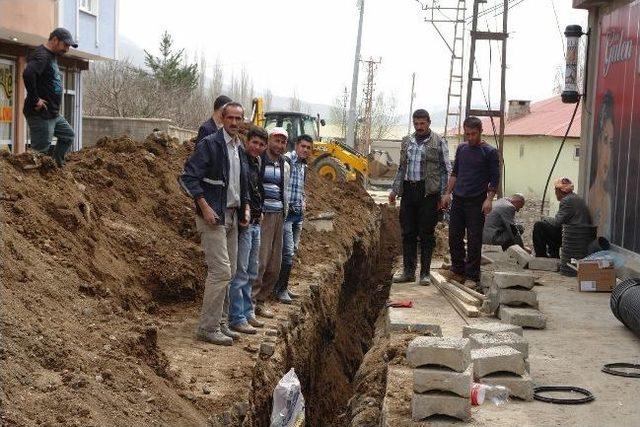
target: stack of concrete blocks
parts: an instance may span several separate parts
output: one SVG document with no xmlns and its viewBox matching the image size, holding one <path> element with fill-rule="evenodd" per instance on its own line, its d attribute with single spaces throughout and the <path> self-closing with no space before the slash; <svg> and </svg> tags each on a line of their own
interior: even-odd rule
<svg viewBox="0 0 640 427">
<path fill-rule="evenodd" d="M 493 279 L 494 291 L 497 296 L 499 305 L 498 316 L 503 322 L 529 328 L 542 329 L 546 328 L 546 317 L 538 309 L 537 293 L 533 290 L 535 278 L 531 273 L 525 272 L 494 272 Z"/>
<path fill-rule="evenodd" d="M 412 418 L 416 421 L 424 419 L 433 415 L 445 415 L 463 420 L 467 420 L 471 417 L 470 392 L 473 376 L 470 341 L 466 338 L 446 337 L 424 337 L 416 337 L 409 345 L 406 354 L 408 362 L 413 369 L 414 379 L 412 403 Z"/>
<path fill-rule="evenodd" d="M 505 386 L 509 391 L 511 396 L 527 401 L 532 401 L 534 391 L 533 382 L 529 373 L 529 365 L 528 361 L 529 347 L 528 342 L 524 339 L 522 326 L 494 322 L 481 324 L 465 326 L 462 335 L 470 340 L 472 360 L 474 367 L 475 380 L 485 384 Z"/>
</svg>

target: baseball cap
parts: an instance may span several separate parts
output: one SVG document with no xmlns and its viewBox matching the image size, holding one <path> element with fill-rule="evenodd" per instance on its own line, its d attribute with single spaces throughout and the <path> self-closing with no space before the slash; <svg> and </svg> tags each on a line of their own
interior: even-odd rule
<svg viewBox="0 0 640 427">
<path fill-rule="evenodd" d="M 55 37 L 74 48 L 77 48 L 78 46 L 77 42 L 73 40 L 73 38 L 71 34 L 67 29 L 60 27 L 55 29 L 51 32 L 49 39 L 55 36 Z"/>
<path fill-rule="evenodd" d="M 284 128 L 280 127 L 273 127 L 269 132 L 269 136 L 276 135 L 281 135 L 288 139 L 288 133 Z"/>
</svg>

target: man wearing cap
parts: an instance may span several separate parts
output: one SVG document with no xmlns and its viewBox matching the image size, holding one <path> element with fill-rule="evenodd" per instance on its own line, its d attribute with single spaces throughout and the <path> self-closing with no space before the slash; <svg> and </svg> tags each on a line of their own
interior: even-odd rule
<svg viewBox="0 0 640 427">
<path fill-rule="evenodd" d="M 224 95 L 220 95 L 215 99 L 214 104 L 214 110 L 211 117 L 200 126 L 195 142 L 196 144 L 201 141 L 205 137 L 215 133 L 222 125 L 222 107 L 228 103 L 233 101 L 228 96 Z"/>
<path fill-rule="evenodd" d="M 583 199 L 574 193 L 574 185 L 569 178 L 564 177 L 558 179 L 554 182 L 555 194 L 558 201 L 560 201 L 559 208 L 555 218 L 544 218 L 534 224 L 533 231 L 533 240 L 535 253 L 536 257 L 544 257 L 559 258 L 559 251 L 562 241 L 562 225 L 592 225 L 592 220 L 591 215 L 587 205 Z"/>
<path fill-rule="evenodd" d="M 27 58 L 27 62 L 23 75 L 23 79 L 27 93 L 23 110 L 30 130 L 31 148 L 40 153 L 52 156 L 58 166 L 63 167 L 65 160 L 65 156 L 72 146 L 75 135 L 73 130 L 65 118 L 59 115 L 63 91 L 62 79 L 57 61 L 57 57 L 67 53 L 70 47 L 77 48 L 77 44 L 73 39 L 69 31 L 64 28 L 56 28 L 50 35 L 46 44 L 38 46 Z M 50 147 L 53 136 L 57 137 L 57 142 L 54 148 Z"/>
<path fill-rule="evenodd" d="M 280 272 L 283 246 L 283 228 L 285 216 L 288 211 L 290 166 L 283 155 L 285 151 L 288 139 L 288 132 L 279 126 L 269 130 L 269 136 L 267 150 L 262 154 L 261 173 L 264 191 L 263 211 L 264 215 L 261 226 L 260 265 L 258 275 L 253 285 L 252 294 L 255 305 L 255 315 L 270 318 L 274 317 L 274 313 L 266 307 L 265 303 L 272 293 Z"/>
<path fill-rule="evenodd" d="M 509 197 L 505 197 L 498 200 L 494 203 L 491 212 L 486 217 L 483 232 L 483 243 L 490 245 L 500 245 L 503 250 L 507 250 L 510 246 L 516 244 L 524 248 L 522 237 L 523 228 L 521 224 L 516 224 L 515 215 L 525 204 L 525 197 L 521 194 L 517 193 Z"/>
</svg>

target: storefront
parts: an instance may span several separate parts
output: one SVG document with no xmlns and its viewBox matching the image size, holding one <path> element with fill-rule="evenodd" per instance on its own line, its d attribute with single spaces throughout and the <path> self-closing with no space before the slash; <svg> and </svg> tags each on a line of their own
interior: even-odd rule
<svg viewBox="0 0 640 427">
<path fill-rule="evenodd" d="M 16 66 L 15 61 L 7 58 L 0 57 L 0 149 L 11 149 L 14 142 L 15 132 L 15 121 L 17 116 L 15 113 L 15 107 L 16 103 L 15 99 L 16 73 Z"/>
</svg>

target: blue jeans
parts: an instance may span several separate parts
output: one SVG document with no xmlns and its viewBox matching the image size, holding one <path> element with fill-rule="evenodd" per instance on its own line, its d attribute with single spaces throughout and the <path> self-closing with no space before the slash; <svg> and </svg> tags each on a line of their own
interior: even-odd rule
<svg viewBox="0 0 640 427">
<path fill-rule="evenodd" d="M 44 154 L 49 154 L 52 140 L 54 136 L 57 137 L 57 142 L 51 154 L 54 159 L 59 166 L 65 165 L 65 156 L 72 146 L 75 135 L 74 131 L 64 117 L 60 116 L 50 119 L 46 119 L 39 116 L 28 116 L 26 119 L 30 130 L 31 148 L 34 150 Z"/>
<path fill-rule="evenodd" d="M 293 263 L 293 257 L 299 246 L 300 238 L 303 222 L 303 216 L 302 212 L 299 213 L 289 212 L 285 220 L 283 230 L 283 249 L 282 264 L 286 266 L 291 266 Z"/>
<path fill-rule="evenodd" d="M 249 318 L 254 316 L 253 307 L 251 296 L 252 292 L 252 283 L 256 278 L 258 274 L 260 239 L 260 225 L 252 225 L 242 230 L 239 235 L 237 257 L 237 266 L 235 276 L 230 283 L 229 294 L 230 301 L 229 318 L 230 325 L 236 326 L 247 322 Z"/>
</svg>

